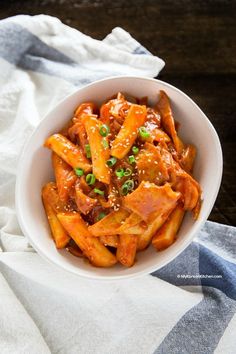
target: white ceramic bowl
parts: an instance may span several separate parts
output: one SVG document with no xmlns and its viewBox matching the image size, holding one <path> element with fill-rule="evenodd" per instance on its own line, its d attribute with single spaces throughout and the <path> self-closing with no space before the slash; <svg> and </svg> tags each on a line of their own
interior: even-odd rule
<svg viewBox="0 0 236 354">
<path fill-rule="evenodd" d="M 79 90 L 65 99 L 44 118 L 32 135 L 25 147 L 20 160 L 16 188 L 16 204 L 18 219 L 21 227 L 28 240 L 41 256 L 62 268 L 78 275 L 89 278 L 114 280 L 146 274 L 159 269 L 172 260 L 188 246 L 209 215 L 215 201 L 220 185 L 222 174 L 222 152 L 218 137 L 211 123 L 197 105 L 184 93 L 171 85 L 159 80 L 137 77 L 114 77 L 95 82 Z M 194 175 L 201 185 L 203 192 L 203 202 L 199 218 L 195 223 L 189 212 L 185 217 L 176 241 L 172 246 L 158 254 L 151 245 L 147 250 L 137 254 L 137 261 L 133 267 L 127 268 L 120 265 L 106 269 L 93 267 L 82 259 L 75 257 L 64 250 L 58 251 L 55 246 L 50 234 L 49 228 L 41 200 L 41 188 L 47 182 L 53 179 L 53 173 L 51 163 L 51 152 L 43 146 L 45 139 L 51 134 L 59 131 L 72 116 L 75 109 L 80 103 L 87 101 L 94 101 L 99 104 L 107 98 L 120 91 L 138 97 L 148 96 L 150 104 L 154 104 L 157 100 L 159 89 L 165 90 L 171 100 L 174 116 L 181 124 L 179 133 L 184 142 L 193 143 L 197 148 L 197 156 L 194 169 Z"/>
</svg>

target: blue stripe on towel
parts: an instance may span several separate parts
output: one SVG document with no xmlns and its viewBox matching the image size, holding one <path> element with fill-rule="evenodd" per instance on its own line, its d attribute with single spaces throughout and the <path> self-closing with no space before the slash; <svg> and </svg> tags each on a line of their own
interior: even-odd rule
<svg viewBox="0 0 236 354">
<path fill-rule="evenodd" d="M 146 48 L 140 45 L 133 50 L 133 54 L 139 54 L 152 55 Z"/>
<path fill-rule="evenodd" d="M 177 276 L 182 275 L 199 275 L 199 244 L 195 242 L 192 242 L 180 255 L 171 262 L 162 268 L 155 272 L 151 274 L 157 277 L 174 285 L 180 286 L 189 285 L 200 285 L 202 281 L 198 278 L 182 278 Z"/>
<path fill-rule="evenodd" d="M 235 313 L 236 311 L 236 302 L 228 297 L 219 290 L 209 287 L 203 288 L 204 299 L 187 312 L 177 323 L 165 338 L 161 344 L 154 353 L 157 354 L 165 354 L 169 353 L 174 354 L 212 354 L 217 346 L 229 322 Z"/>
<path fill-rule="evenodd" d="M 174 285 L 180 286 L 197 285 L 210 286 L 218 289 L 225 293 L 229 297 L 236 300 L 236 265 L 226 260 L 207 248 L 194 242 L 184 250 L 178 257 L 161 269 L 151 274 Z M 186 275 L 195 276 L 197 277 L 186 277 L 182 278 L 181 275 Z M 204 277 L 198 278 L 198 274 Z M 220 276 L 220 278 L 214 278 L 214 276 Z"/>
<path fill-rule="evenodd" d="M 210 249 L 212 244 L 216 250 L 217 249 L 219 254 L 222 255 L 227 254 L 228 257 L 236 261 L 236 242 L 235 231 L 234 227 L 228 226 L 223 226 L 222 224 L 218 224 L 213 222 L 207 221 L 204 226 L 204 227 L 197 236 L 201 243 L 207 245 Z"/>
<path fill-rule="evenodd" d="M 43 62 L 42 60 L 67 64 L 74 64 L 73 60 L 57 50 L 49 46 L 43 42 L 36 36 L 21 26 L 15 23 L 1 21 L 0 26 L 0 56 L 9 62 L 16 65 L 21 66 L 27 66 L 29 69 L 37 71 L 38 67 L 43 66 Z"/>
<path fill-rule="evenodd" d="M 236 265 L 226 260 L 209 249 L 197 243 L 194 242 L 174 260 L 164 267 L 152 274 L 174 285 L 181 286 L 202 285 L 202 290 L 204 297 L 202 301 L 187 312 L 177 323 L 156 350 L 154 354 L 164 354 L 168 353 L 175 354 L 208 354 L 213 353 L 219 342 L 229 322 L 236 311 Z M 181 274 L 188 275 L 221 276 L 221 278 L 206 277 L 200 278 L 177 278 Z"/>
<path fill-rule="evenodd" d="M 46 74 L 58 77 L 70 82 L 77 86 L 84 85 L 96 80 L 113 75 L 119 75 L 119 72 L 114 72 L 110 73 L 106 71 L 100 70 L 98 71 L 95 66 L 94 69 L 88 69 L 77 63 L 67 56 L 59 51 L 47 45 L 36 36 L 26 29 L 18 24 L 11 22 L 0 21 L 0 57 L 13 64 L 25 70 L 29 70 Z"/>
<path fill-rule="evenodd" d="M 232 299 L 236 300 L 236 265 L 224 259 L 209 249 L 199 244 L 199 273 L 209 275 L 221 275 L 223 278 L 202 278 L 200 283 L 204 286 L 210 286 L 219 289 L 224 292 L 227 296 L 232 298 Z"/>
</svg>

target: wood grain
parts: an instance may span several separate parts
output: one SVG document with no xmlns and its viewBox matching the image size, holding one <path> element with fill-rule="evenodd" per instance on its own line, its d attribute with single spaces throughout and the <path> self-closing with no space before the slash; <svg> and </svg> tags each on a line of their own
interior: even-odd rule
<svg viewBox="0 0 236 354">
<path fill-rule="evenodd" d="M 197 1 L 189 0 L 170 1 L 138 0 L 104 0 L 98 1 L 86 0 L 82 1 L 68 0 L 40 0 L 7 1 L 1 1 L 0 18 L 11 16 L 24 13 L 33 15 L 42 13 L 58 17 L 65 23 L 97 39 L 101 39 L 116 26 L 123 27 L 154 54 L 158 55 L 166 61 L 166 65 L 159 78 L 178 87 L 189 95 L 203 110 L 216 128 L 221 140 L 224 158 L 224 173 L 221 189 L 214 208 L 209 219 L 231 225 L 236 225 L 236 120 L 235 116 L 236 68 L 236 1 L 216 0 Z"/>
</svg>

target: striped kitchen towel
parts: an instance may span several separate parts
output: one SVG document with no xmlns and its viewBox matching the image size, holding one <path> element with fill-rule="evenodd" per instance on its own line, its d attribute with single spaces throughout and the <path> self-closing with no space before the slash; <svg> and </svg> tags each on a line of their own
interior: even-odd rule
<svg viewBox="0 0 236 354">
<path fill-rule="evenodd" d="M 120 75 L 135 75 L 155 77 L 164 66 L 164 62 L 150 53 L 121 28 L 116 28 L 102 41 L 95 40 L 61 23 L 58 19 L 43 15 L 32 17 L 23 15 L 0 21 L 0 182 L 0 343 L 0 354 L 43 354 L 50 353 L 73 354 L 146 354 L 150 353 L 177 354 L 234 354 L 236 350 L 236 260 L 236 228 L 207 222 L 192 244 L 172 262 L 157 272 L 140 278 L 114 282 L 93 281 L 79 278 L 44 262 L 32 249 L 22 234 L 17 222 L 14 205 L 14 188 L 17 171 L 17 162 L 25 140 L 37 125 L 42 117 L 62 98 L 84 84 L 109 76 Z"/>
</svg>

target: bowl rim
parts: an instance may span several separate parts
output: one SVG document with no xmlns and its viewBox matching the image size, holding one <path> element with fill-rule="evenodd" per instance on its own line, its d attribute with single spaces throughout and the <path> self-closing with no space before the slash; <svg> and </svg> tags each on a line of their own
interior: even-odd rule
<svg viewBox="0 0 236 354">
<path fill-rule="evenodd" d="M 164 81 L 158 79 L 141 76 L 113 76 L 95 81 L 79 88 L 62 99 L 48 112 L 45 115 L 27 139 L 19 157 L 18 164 L 18 169 L 15 188 L 15 203 L 17 219 L 25 237 L 41 257 L 50 263 L 59 268 L 74 274 L 79 277 L 96 280 L 109 281 L 121 280 L 140 277 L 151 273 L 160 269 L 172 261 L 187 248 L 192 241 L 197 232 L 200 230 L 205 223 L 212 209 L 218 194 L 221 183 L 223 170 L 223 155 L 219 137 L 213 125 L 206 115 L 194 101 L 186 94 L 181 90 L 174 86 Z M 160 84 L 170 88 L 179 94 L 184 96 L 198 111 L 208 126 L 214 139 L 218 166 L 217 175 L 214 191 L 209 201 L 205 214 L 198 223 L 195 223 L 189 232 L 187 238 L 181 243 L 181 247 L 174 252 L 168 260 L 163 261 L 157 266 L 153 265 L 132 273 L 130 274 L 112 275 L 102 275 L 90 272 L 91 274 L 86 271 L 81 271 L 80 267 L 73 269 L 65 263 L 52 259 L 39 248 L 30 235 L 30 230 L 27 229 L 27 224 L 24 219 L 24 213 L 22 210 L 20 200 L 20 191 L 22 178 L 24 175 L 24 162 L 27 154 L 28 146 L 41 127 L 50 115 L 67 101 L 72 95 L 77 95 L 79 91 L 92 87 L 107 81 L 124 80 L 143 80 Z"/>
</svg>

